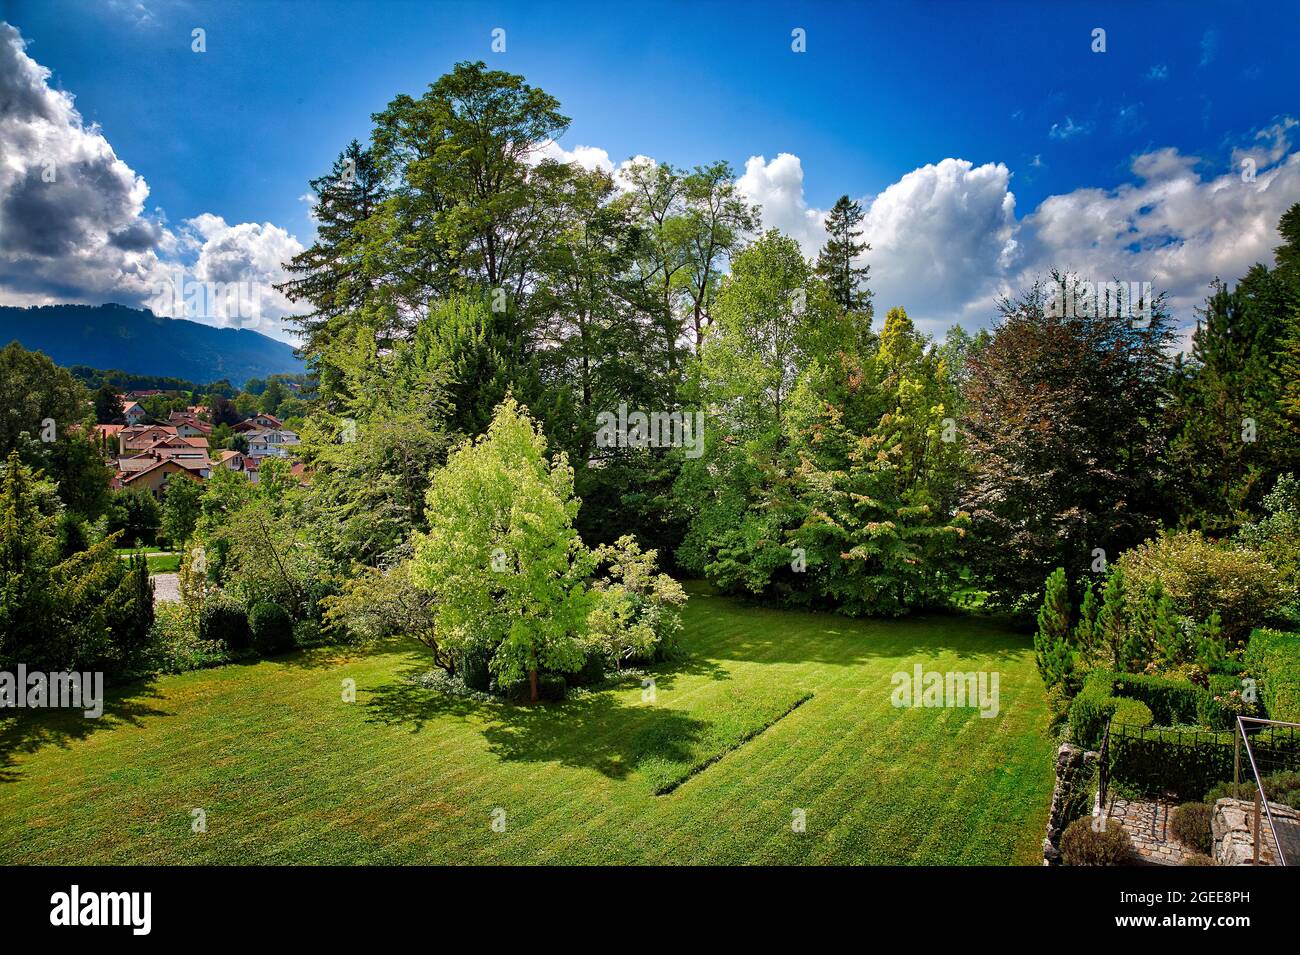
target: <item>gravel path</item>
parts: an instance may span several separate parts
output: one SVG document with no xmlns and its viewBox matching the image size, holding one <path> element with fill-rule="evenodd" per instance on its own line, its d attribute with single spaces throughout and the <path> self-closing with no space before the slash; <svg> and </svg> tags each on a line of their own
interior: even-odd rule
<svg viewBox="0 0 1300 955">
<path fill-rule="evenodd" d="M 155 585 L 155 600 L 166 602 L 180 602 L 178 573 L 158 573 L 150 576 Z"/>
</svg>

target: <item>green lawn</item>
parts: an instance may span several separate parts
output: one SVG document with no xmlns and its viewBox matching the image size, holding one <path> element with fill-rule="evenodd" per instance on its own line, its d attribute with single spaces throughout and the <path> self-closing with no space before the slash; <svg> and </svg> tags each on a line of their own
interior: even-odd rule
<svg viewBox="0 0 1300 955">
<path fill-rule="evenodd" d="M 174 573 L 179 571 L 181 559 L 181 554 L 177 552 L 171 552 L 146 550 L 146 561 L 150 573 Z M 124 559 L 131 556 L 137 552 L 135 548 L 117 548 L 116 551 L 119 557 Z"/>
<path fill-rule="evenodd" d="M 1036 864 L 1052 785 L 1052 744 L 1044 734 L 1047 708 L 1028 640 L 983 619 L 936 617 L 884 622 L 744 607 L 725 598 L 695 594 L 686 610 L 688 661 L 656 671 L 653 702 L 637 684 L 539 708 L 480 703 L 414 687 L 405 677 L 428 669 L 420 651 L 400 645 L 366 653 L 320 650 L 271 661 L 159 678 L 116 699 L 100 721 L 46 714 L 38 722 L 0 719 L 0 863 L 787 863 Z M 998 670 L 1001 714 L 985 720 L 973 709 L 893 708 L 890 676 L 918 662 L 928 670 Z M 191 833 L 191 808 L 206 810 L 207 833 Z M 356 680 L 357 702 L 341 702 L 343 679 Z M 791 831 L 795 809 L 805 812 L 806 832 Z M 505 832 L 492 831 L 496 809 L 504 810 Z"/>
</svg>

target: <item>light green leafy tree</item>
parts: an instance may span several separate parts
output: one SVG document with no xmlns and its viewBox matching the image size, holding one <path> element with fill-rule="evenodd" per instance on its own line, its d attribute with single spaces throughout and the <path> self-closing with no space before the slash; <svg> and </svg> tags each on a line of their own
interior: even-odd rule
<svg viewBox="0 0 1300 955">
<path fill-rule="evenodd" d="M 427 497 L 428 532 L 417 537 L 413 578 L 436 597 L 436 626 L 444 647 L 495 646 L 489 666 L 501 686 L 529 679 L 531 700 L 538 700 L 538 671 L 577 671 L 583 662 L 582 640 L 591 601 L 584 581 L 596 563 L 572 525 L 580 503 L 573 492 L 573 473 L 563 453 L 547 461 L 546 442 L 538 426 L 511 396 L 498 407 L 486 434 L 456 450 L 433 479 Z"/>
</svg>

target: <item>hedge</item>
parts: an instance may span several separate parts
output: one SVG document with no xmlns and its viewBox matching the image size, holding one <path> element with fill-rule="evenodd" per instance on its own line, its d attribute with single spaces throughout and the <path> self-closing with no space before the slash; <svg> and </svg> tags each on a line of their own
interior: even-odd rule
<svg viewBox="0 0 1300 955">
<path fill-rule="evenodd" d="M 1209 694 L 1205 690 L 1187 682 L 1161 677 L 1094 669 L 1088 676 L 1070 708 L 1070 723 L 1071 737 L 1077 744 L 1089 749 L 1097 749 L 1100 745 L 1106 724 L 1115 713 L 1120 699 L 1139 701 L 1150 711 L 1151 719 L 1147 722 L 1162 725 L 1195 724 Z M 1142 720 L 1134 715 L 1141 712 L 1125 706 L 1126 722 L 1141 724 Z"/>
<path fill-rule="evenodd" d="M 1260 696 L 1270 719 L 1288 722 L 1300 722 L 1300 634 L 1261 628 L 1253 631 L 1245 656 L 1245 663 L 1259 681 Z"/>
<path fill-rule="evenodd" d="M 1149 707 L 1157 725 L 1194 724 L 1203 699 L 1208 695 L 1204 689 L 1186 681 L 1142 674 L 1120 673 L 1110 673 L 1113 683 L 1113 695 L 1140 700 Z"/>
</svg>

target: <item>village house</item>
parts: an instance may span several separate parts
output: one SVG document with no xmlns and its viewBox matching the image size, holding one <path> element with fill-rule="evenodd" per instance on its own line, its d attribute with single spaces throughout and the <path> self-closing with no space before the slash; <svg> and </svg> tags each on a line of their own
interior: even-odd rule
<svg viewBox="0 0 1300 955">
<path fill-rule="evenodd" d="M 135 426 L 140 424 L 147 415 L 146 411 L 137 401 L 131 400 L 123 400 L 124 418 L 128 426 Z"/>
<path fill-rule="evenodd" d="M 250 430 L 244 433 L 248 442 L 249 456 L 258 459 L 270 456 L 286 457 L 290 456 L 290 449 L 300 443 L 298 434 L 283 428 Z"/>
</svg>

